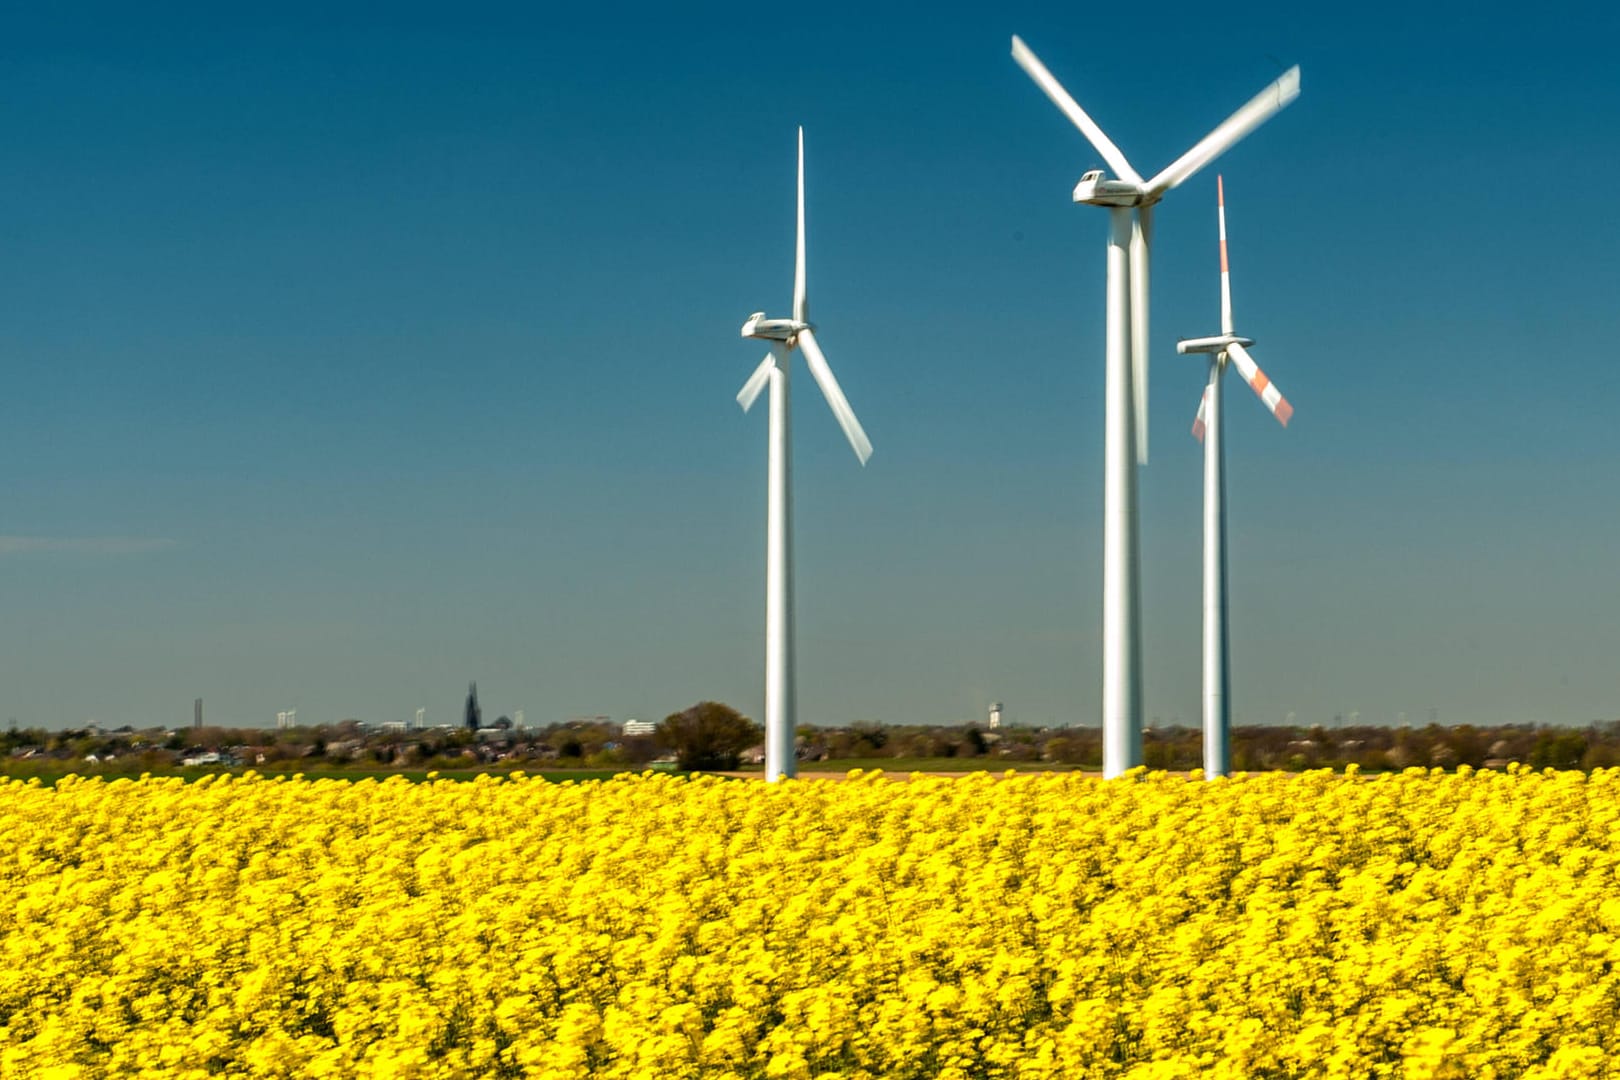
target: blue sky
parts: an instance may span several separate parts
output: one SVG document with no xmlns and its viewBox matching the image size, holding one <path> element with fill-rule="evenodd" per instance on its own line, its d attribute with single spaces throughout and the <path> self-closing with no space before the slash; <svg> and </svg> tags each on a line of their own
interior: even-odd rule
<svg viewBox="0 0 1620 1080">
<path fill-rule="evenodd" d="M 1234 695 L 1238 722 L 1382 720 L 1581 723 L 1618 716 L 1620 474 L 1610 426 L 1620 407 L 1615 358 L 1620 88 L 1610 54 L 1620 17 L 1597 6 L 1160 6 L 1145 26 L 1099 6 L 1011 4 L 913 13 L 824 4 L 801 26 L 791 8 L 394 8 L 387 17 L 310 8 L 15 11 L 0 20 L 0 720 L 47 724 L 183 722 L 199 694 L 215 723 L 265 724 L 291 706 L 302 720 L 456 718 L 467 679 L 478 678 L 487 712 L 658 717 L 706 697 L 758 714 L 762 701 L 764 415 L 741 415 L 732 397 L 759 358 L 736 329 L 751 310 L 786 313 L 791 289 L 794 126 L 806 126 L 810 290 L 825 349 L 877 449 L 863 471 L 806 378 L 795 405 L 800 714 L 807 721 L 962 722 L 1001 699 L 1011 720 L 1094 724 L 1099 703 L 1104 215 L 1068 199 L 1096 155 L 1008 58 L 1008 36 L 1020 33 L 1145 174 L 1163 166 L 1291 63 L 1303 66 L 1301 99 L 1161 205 L 1154 258 L 1152 462 L 1142 476 L 1148 714 L 1192 724 L 1198 715 L 1200 449 L 1188 434 L 1202 375 L 1173 342 L 1218 328 L 1214 172 L 1226 175 L 1237 325 L 1298 411 L 1285 432 L 1239 386 L 1228 404 Z"/>
</svg>

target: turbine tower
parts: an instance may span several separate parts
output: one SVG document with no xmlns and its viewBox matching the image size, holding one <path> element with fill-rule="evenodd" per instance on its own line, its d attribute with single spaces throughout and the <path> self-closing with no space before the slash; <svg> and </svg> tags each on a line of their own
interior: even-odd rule
<svg viewBox="0 0 1620 1080">
<path fill-rule="evenodd" d="M 1224 184 L 1217 178 L 1221 290 L 1221 334 L 1215 337 L 1181 340 L 1176 347 L 1180 354 L 1209 354 L 1208 379 L 1192 431 L 1204 444 L 1203 641 L 1203 701 L 1204 769 L 1207 779 L 1227 774 L 1230 766 L 1230 722 L 1227 585 L 1225 545 L 1223 418 L 1221 379 L 1229 361 L 1285 428 L 1294 410 L 1246 351 L 1253 340 L 1234 334 L 1224 209 Z"/>
<path fill-rule="evenodd" d="M 1118 177 L 1110 180 L 1101 169 L 1085 172 L 1073 193 L 1073 201 L 1109 208 L 1111 223 L 1107 252 L 1106 320 L 1103 679 L 1104 775 L 1111 778 L 1142 762 L 1142 694 L 1138 520 L 1136 464 L 1147 463 L 1149 260 L 1153 206 L 1171 189 L 1183 182 L 1299 96 L 1299 68 L 1293 67 L 1157 175 L 1144 181 L 1114 144 L 1017 35 L 1012 36 L 1012 58 L 1075 125 Z"/>
<path fill-rule="evenodd" d="M 794 350 L 802 351 L 807 366 L 863 466 L 873 449 L 817 343 L 814 325 L 809 322 L 806 277 L 803 127 L 798 132 L 798 185 L 795 269 L 792 318 L 766 319 L 762 311 L 752 314 L 741 328 L 741 337 L 768 341 L 770 350 L 736 397 L 746 413 L 764 388 L 770 386 L 767 476 L 766 639 L 765 716 L 767 780 L 796 776 L 794 647 L 792 607 L 790 381 L 791 358 Z"/>
</svg>

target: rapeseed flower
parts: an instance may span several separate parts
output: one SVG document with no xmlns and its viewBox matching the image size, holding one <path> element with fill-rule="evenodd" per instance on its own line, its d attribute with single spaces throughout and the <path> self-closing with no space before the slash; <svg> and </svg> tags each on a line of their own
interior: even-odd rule
<svg viewBox="0 0 1620 1080">
<path fill-rule="evenodd" d="M 1600 1077 L 1620 1058 L 1620 770 L 1565 773 L 1514 768 L 1506 772 L 1255 775 L 1208 783 L 1144 771 L 1107 783 L 1074 774 L 890 781 L 880 775 L 778 784 L 652 775 L 564 785 L 521 776 L 468 783 L 268 778 L 0 781 L 0 1076 L 11 1077 L 901 1077 Z"/>
</svg>

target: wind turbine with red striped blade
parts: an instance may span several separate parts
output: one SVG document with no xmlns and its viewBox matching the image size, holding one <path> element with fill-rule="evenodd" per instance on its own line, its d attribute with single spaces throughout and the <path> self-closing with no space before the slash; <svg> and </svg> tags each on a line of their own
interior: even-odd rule
<svg viewBox="0 0 1620 1080">
<path fill-rule="evenodd" d="M 767 489 L 767 586 L 766 590 L 765 771 L 767 781 L 797 775 L 794 747 L 796 702 L 792 605 L 790 383 L 791 353 L 802 350 L 808 367 L 862 465 L 871 457 L 872 446 L 820 349 L 807 310 L 803 130 L 799 128 L 798 191 L 793 316 L 789 319 L 766 319 L 763 311 L 752 314 L 741 328 L 741 337 L 767 341 L 770 350 L 736 397 L 744 412 L 748 411 L 761 392 L 769 386 Z"/>
<path fill-rule="evenodd" d="M 1208 779 L 1228 773 L 1230 762 L 1230 723 L 1227 584 L 1225 544 L 1223 417 L 1221 379 L 1229 362 L 1285 428 L 1294 410 L 1249 354 L 1252 339 L 1234 334 L 1222 178 L 1217 177 L 1222 333 L 1218 336 L 1177 341 L 1177 351 L 1182 354 L 1206 354 L 1210 357 L 1206 385 L 1192 432 L 1204 443 L 1204 479 L 1203 702 L 1204 770 Z"/>
<path fill-rule="evenodd" d="M 1139 553 L 1136 467 L 1147 460 L 1149 257 L 1153 205 L 1295 99 L 1299 94 L 1300 70 L 1295 65 L 1153 178 L 1144 181 L 1116 146 L 1018 36 L 1012 36 L 1012 58 L 1083 134 L 1117 178 L 1110 180 L 1102 169 L 1085 172 L 1073 192 L 1073 202 L 1108 207 L 1112 223 L 1107 251 L 1105 418 L 1103 685 L 1104 776 L 1113 778 L 1142 762 L 1142 698 Z"/>
</svg>

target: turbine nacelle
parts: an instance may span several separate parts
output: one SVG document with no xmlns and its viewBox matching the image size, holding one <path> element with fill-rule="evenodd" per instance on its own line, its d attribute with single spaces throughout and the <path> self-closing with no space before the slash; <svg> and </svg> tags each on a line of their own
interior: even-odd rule
<svg viewBox="0 0 1620 1080">
<path fill-rule="evenodd" d="M 1151 206 L 1162 198 L 1162 192 L 1153 193 L 1130 181 L 1107 178 L 1104 170 L 1099 169 L 1086 172 L 1073 190 L 1073 202 L 1078 203 L 1114 207 Z"/>
<path fill-rule="evenodd" d="M 813 330 L 813 325 L 807 322 L 791 319 L 766 319 L 763 312 L 757 312 L 752 314 L 742 327 L 740 332 L 742 337 L 781 342 L 789 345 L 793 344 L 799 334 L 806 330 Z"/>
<path fill-rule="evenodd" d="M 1177 340 L 1177 352 L 1181 354 L 1208 353 L 1224 353 L 1234 344 L 1246 348 L 1254 344 L 1254 340 L 1233 334 L 1224 334 L 1216 336 Z"/>
</svg>

